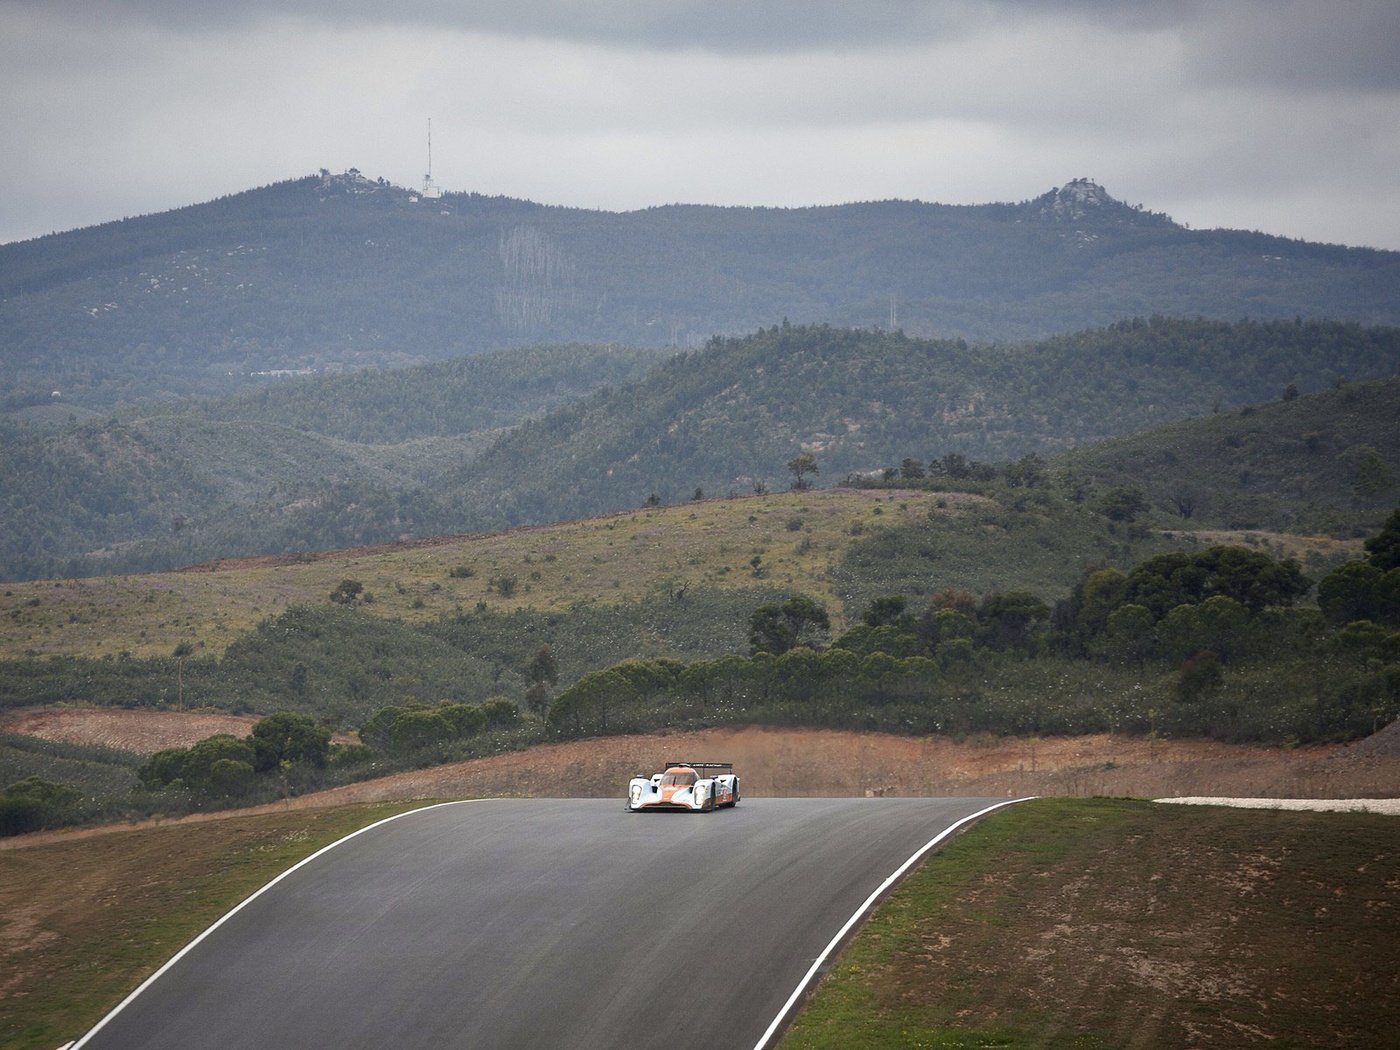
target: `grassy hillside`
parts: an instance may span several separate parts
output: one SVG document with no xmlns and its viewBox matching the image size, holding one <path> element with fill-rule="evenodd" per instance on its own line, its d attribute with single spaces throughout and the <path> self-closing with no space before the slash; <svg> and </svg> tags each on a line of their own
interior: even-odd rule
<svg viewBox="0 0 1400 1050">
<path fill-rule="evenodd" d="M 928 593 L 953 586 L 979 593 L 1026 588 L 1050 599 L 1067 589 L 1088 566 L 1128 565 L 1160 550 L 1193 545 L 1190 537 L 1162 537 L 1120 529 L 1090 508 L 1044 491 L 1037 496 L 901 490 L 855 490 L 832 488 L 693 502 L 537 527 L 284 557 L 210 563 L 187 571 L 5 584 L 0 596 L 0 656 L 148 657 L 167 654 L 184 641 L 206 655 L 217 655 L 263 621 L 299 604 L 330 606 L 330 593 L 347 577 L 360 581 L 372 599 L 355 607 L 356 615 L 422 627 L 465 613 L 567 615 L 583 609 L 657 600 L 682 606 L 708 591 L 803 593 L 822 600 L 841 623 L 856 619 L 872 593 Z M 1294 553 L 1333 550 L 1329 543 L 1299 541 Z M 1356 541 L 1337 550 L 1360 550 Z"/>
<path fill-rule="evenodd" d="M 1195 534 L 1128 528 L 1048 487 L 1028 490 L 986 485 L 987 493 L 887 490 L 810 490 L 653 508 L 552 526 L 292 557 L 209 564 L 196 571 L 10 584 L 0 594 L 0 705 L 79 703 L 148 707 L 203 706 L 239 712 L 303 711 L 344 729 L 357 726 L 382 707 L 407 703 L 480 703 L 498 695 L 523 702 L 528 664 L 543 645 L 551 648 L 557 665 L 556 692 L 588 674 L 627 660 L 713 661 L 749 651 L 749 617 L 761 605 L 807 594 L 829 610 L 835 635 L 858 622 L 875 598 L 899 593 L 919 609 L 938 592 L 965 591 L 977 596 L 1029 591 L 1049 605 L 1064 598 L 1087 571 L 1111 565 L 1125 570 L 1155 553 L 1202 548 Z M 987 704 L 975 718 L 1025 719 L 1023 684 L 1048 677 L 1033 718 L 1051 718 L 1051 693 L 1068 688 L 1063 710 L 1098 704 L 1103 689 L 1127 706 L 1112 720 L 1140 721 L 1139 700 L 1171 693 L 1169 680 L 1155 681 L 1152 694 L 1132 691 L 1143 673 L 1138 666 L 1030 669 L 1013 662 L 1005 666 L 973 663 L 963 685 Z M 1361 546 L 1296 538 L 1287 551 L 1317 575 Z M 333 600 L 346 579 L 363 588 L 353 604 Z M 919 719 L 943 717 L 930 705 Z"/>
<path fill-rule="evenodd" d="M 56 389 L 72 404 L 100 408 L 176 395 L 226 393 L 265 382 L 258 373 L 281 369 L 387 367 L 530 343 L 585 342 L 694 346 L 716 333 L 746 332 L 781 321 L 867 327 L 895 323 L 911 335 L 1030 340 L 1145 314 L 1226 318 L 1329 318 L 1400 324 L 1398 253 L 1317 245 L 1237 231 L 1193 231 L 1113 199 L 1099 187 L 1079 182 L 1023 203 L 958 206 L 902 201 L 791 209 L 672 206 L 616 215 L 464 193 L 418 202 L 412 192 L 352 174 L 321 173 L 191 207 L 0 247 L 0 385 L 9 411 L 48 401 Z"/>
<path fill-rule="evenodd" d="M 63 703 L 216 708 L 240 712 L 304 711 L 340 727 L 356 727 L 381 707 L 405 703 L 479 703 L 498 695 L 523 700 L 527 665 L 542 645 L 552 648 L 561 690 L 588 673 L 628 659 L 712 660 L 748 650 L 748 619 L 759 605 L 809 594 L 829 609 L 837 630 L 857 620 L 872 597 L 892 593 L 926 595 L 953 587 L 985 592 L 1032 589 L 1053 602 L 1090 566 L 1128 566 L 1153 552 L 1192 545 L 1189 538 L 1128 537 L 1101 516 L 1053 496 L 1019 511 L 988 496 L 954 493 L 815 490 L 657 508 L 547 527 L 283 559 L 212 564 L 202 571 L 10 584 L 0 594 L 0 705 Z M 332 592 L 347 578 L 362 584 L 365 593 L 353 607 L 331 601 Z"/>
<path fill-rule="evenodd" d="M 479 607 L 505 614 L 526 610 L 559 616 L 583 604 L 615 605 L 657 597 L 670 602 L 681 589 L 747 590 L 754 587 L 818 595 L 839 611 L 842 603 L 829 577 L 864 530 L 934 515 L 952 530 L 993 502 L 978 496 L 908 493 L 892 503 L 887 495 L 815 489 L 730 500 L 709 500 L 529 529 L 293 557 L 212 564 L 201 571 L 6 584 L 0 596 L 0 653 L 102 657 L 166 655 L 183 640 L 216 655 L 259 623 L 295 604 L 329 605 L 331 591 L 345 578 L 359 579 L 374 599 L 354 610 L 364 616 L 422 626 Z M 1054 552 L 1045 554 L 1046 564 L 1060 561 Z M 965 551 L 969 563 L 980 558 L 976 551 Z M 751 560 L 761 558 L 757 576 Z"/>
</svg>

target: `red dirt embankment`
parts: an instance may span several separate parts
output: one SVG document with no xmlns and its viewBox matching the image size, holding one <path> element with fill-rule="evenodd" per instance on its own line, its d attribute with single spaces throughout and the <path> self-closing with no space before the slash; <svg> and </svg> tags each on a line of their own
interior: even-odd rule
<svg viewBox="0 0 1400 1050">
<path fill-rule="evenodd" d="M 1290 798 L 1384 798 L 1400 796 L 1400 727 L 1399 723 L 1357 744 L 1286 748 L 1102 734 L 1063 738 L 921 738 L 828 730 L 746 727 L 573 741 L 388 776 L 256 808 L 263 811 L 307 808 L 357 802 L 504 796 L 551 797 L 616 797 L 620 804 L 629 778 L 675 760 L 734 762 L 745 796 L 959 796 L 1094 795 L 1134 797 L 1223 796 Z M 166 747 L 186 746 L 218 731 L 245 735 L 256 717 L 190 712 L 156 712 L 74 708 L 20 712 L 5 721 L 7 731 L 150 752 Z M 243 810 L 178 818 L 189 821 L 213 819 Z M 83 835 L 99 829 L 44 834 Z"/>
<path fill-rule="evenodd" d="M 324 793 L 341 801 L 371 801 L 423 797 L 449 798 L 493 795 L 615 797 L 621 802 L 629 776 L 656 771 L 662 762 L 676 759 L 734 762 L 746 796 L 957 796 L 1088 795 L 1151 797 L 1203 794 L 1266 797 L 1389 797 L 1400 793 L 1400 754 L 1350 755 L 1345 747 L 1329 746 L 1289 749 L 1100 734 L 1068 738 L 989 738 L 959 742 L 946 738 L 916 738 L 837 731 L 748 727 L 684 733 L 607 738 L 551 745 L 364 782 Z"/>
</svg>

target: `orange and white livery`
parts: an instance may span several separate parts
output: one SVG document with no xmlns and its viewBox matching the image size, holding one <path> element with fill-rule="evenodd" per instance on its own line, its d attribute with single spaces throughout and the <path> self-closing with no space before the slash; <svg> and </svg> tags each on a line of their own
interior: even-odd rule
<svg viewBox="0 0 1400 1050">
<path fill-rule="evenodd" d="M 627 806 L 628 811 L 657 810 L 707 811 L 735 806 L 740 799 L 739 777 L 732 772 L 732 763 L 698 762 L 671 762 L 665 764 L 665 772 L 633 778 L 629 783 Z"/>
</svg>

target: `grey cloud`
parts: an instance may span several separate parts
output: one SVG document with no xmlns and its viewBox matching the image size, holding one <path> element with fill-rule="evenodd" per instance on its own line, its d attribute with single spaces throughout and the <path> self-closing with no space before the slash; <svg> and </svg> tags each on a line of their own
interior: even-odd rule
<svg viewBox="0 0 1400 1050">
<path fill-rule="evenodd" d="M 1020 28 L 1038 22 L 1090 32 L 1164 33 L 1163 47 L 1179 44 L 1186 72 L 1213 83 L 1270 83 L 1292 89 L 1346 87 L 1387 90 L 1400 86 L 1400 5 L 1391 0 L 1350 0 L 1343 4 L 1322 4 L 1312 0 L 1013 0 L 569 0 L 404 0 L 389 6 L 380 0 L 248 0 L 233 4 L 211 0 L 108 0 L 95 15 L 90 0 L 0 0 L 0 6 L 40 12 L 62 12 L 85 20 L 132 20 L 189 33 L 214 32 L 272 17 L 295 16 L 327 26 L 394 24 L 657 51 L 707 51 L 740 55 L 923 46 Z"/>
<path fill-rule="evenodd" d="M 1190 15 L 1195 0 L 1036 0 L 679 0 L 406 0 L 388 6 L 378 0 L 248 0 L 240 4 L 194 0 L 108 0 L 102 11 L 186 30 L 222 29 L 272 15 L 294 15 L 329 24 L 353 22 L 402 23 L 517 36 L 665 50 L 698 49 L 745 54 L 814 50 L 845 50 L 859 46 L 912 45 L 952 39 L 993 26 L 1034 18 L 1071 18 L 1092 25 L 1139 28 L 1177 23 Z M 35 10 L 65 11 L 91 17 L 90 0 L 0 0 Z"/>
<path fill-rule="evenodd" d="M 1188 28 L 1188 68 L 1194 74 L 1221 85 L 1271 85 L 1284 90 L 1296 89 L 1389 92 L 1400 90 L 1400 5 L 1391 0 L 1351 0 L 1343 4 L 1321 4 L 1305 0 L 1250 2 L 1212 8 L 1207 17 Z"/>
<path fill-rule="evenodd" d="M 560 0 L 403 0 L 391 6 L 372 0 L 249 0 L 241 4 L 184 0 L 110 0 L 103 9 L 110 14 L 189 31 L 217 30 L 273 15 L 294 15 L 329 24 L 362 23 L 403 23 L 464 31 L 665 50 L 694 49 L 755 53 L 928 39 L 958 32 L 962 4 L 932 4 L 902 0 L 748 0 L 591 0 L 587 4 Z M 8 0 L 31 9 L 82 13 L 88 8 L 84 0 Z"/>
</svg>

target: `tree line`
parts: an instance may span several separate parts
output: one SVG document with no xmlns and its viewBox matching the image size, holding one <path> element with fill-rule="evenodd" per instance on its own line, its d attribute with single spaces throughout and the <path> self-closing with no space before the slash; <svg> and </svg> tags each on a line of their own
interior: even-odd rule
<svg viewBox="0 0 1400 1050">
<path fill-rule="evenodd" d="M 860 621 L 833 639 L 825 609 L 800 595 L 758 608 L 750 621 L 750 653 L 697 662 L 629 661 L 587 674 L 557 697 L 546 715 L 550 730 L 564 736 L 634 732 L 670 726 L 760 722 L 922 733 L 1068 734 L 1117 731 L 1209 736 L 1228 741 L 1304 742 L 1349 740 L 1368 734 L 1400 715 L 1400 567 L 1395 567 L 1399 510 L 1368 546 L 1368 557 L 1330 572 L 1319 584 L 1320 608 L 1298 607 L 1313 585 L 1296 563 L 1246 548 L 1224 546 L 1152 557 L 1126 572 L 1109 568 L 1087 572 L 1068 595 L 1051 604 L 1028 592 L 938 592 L 920 609 L 902 595 L 881 596 L 868 604 Z"/>
</svg>

